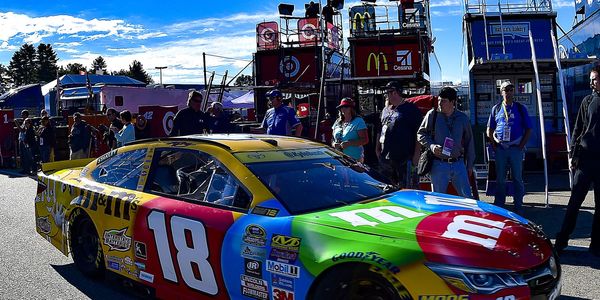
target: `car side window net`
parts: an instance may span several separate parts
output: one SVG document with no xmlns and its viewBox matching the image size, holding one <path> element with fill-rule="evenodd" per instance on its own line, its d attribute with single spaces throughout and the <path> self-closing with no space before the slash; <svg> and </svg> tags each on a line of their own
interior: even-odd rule
<svg viewBox="0 0 600 300">
<path fill-rule="evenodd" d="M 215 158 L 201 151 L 184 149 L 157 149 L 153 164 L 145 191 L 171 195 L 195 202 L 208 202 L 220 205 L 239 208 L 248 208 L 252 198 L 232 174 Z"/>
</svg>

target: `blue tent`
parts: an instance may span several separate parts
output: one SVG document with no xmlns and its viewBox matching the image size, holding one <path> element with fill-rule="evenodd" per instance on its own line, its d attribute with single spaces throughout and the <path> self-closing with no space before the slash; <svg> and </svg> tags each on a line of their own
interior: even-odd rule
<svg viewBox="0 0 600 300">
<path fill-rule="evenodd" d="M 43 97 L 40 84 L 29 84 L 11 90 L 0 96 L 0 107 L 6 109 L 12 109 L 15 111 L 15 115 L 20 115 L 20 112 L 25 109 L 29 110 L 31 115 L 36 116 L 44 107 L 44 97 Z"/>
</svg>

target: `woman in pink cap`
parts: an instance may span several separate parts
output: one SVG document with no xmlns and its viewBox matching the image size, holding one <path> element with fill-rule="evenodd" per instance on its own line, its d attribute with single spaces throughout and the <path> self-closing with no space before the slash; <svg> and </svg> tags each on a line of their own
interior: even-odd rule
<svg viewBox="0 0 600 300">
<path fill-rule="evenodd" d="M 350 98 L 347 97 L 342 99 L 340 103 L 337 107 L 339 111 L 339 116 L 333 126 L 333 140 L 332 144 L 334 148 L 342 151 L 347 155 L 361 162 L 364 160 L 364 154 L 363 145 L 366 145 L 369 141 L 367 130 L 367 127 L 363 119 L 357 115 L 355 108 L 355 102 Z"/>
</svg>

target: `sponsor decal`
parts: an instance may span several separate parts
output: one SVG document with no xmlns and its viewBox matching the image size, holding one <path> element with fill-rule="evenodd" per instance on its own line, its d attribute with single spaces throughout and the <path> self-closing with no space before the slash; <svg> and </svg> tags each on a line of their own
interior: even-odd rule
<svg viewBox="0 0 600 300">
<path fill-rule="evenodd" d="M 294 56 L 285 56 L 280 62 L 279 69 L 281 74 L 288 78 L 292 78 L 294 77 L 299 73 L 300 69 L 300 61 Z"/>
<path fill-rule="evenodd" d="M 384 268 L 395 274 L 401 271 L 395 264 L 384 258 L 376 252 L 347 252 L 345 253 L 337 254 L 332 257 L 332 261 L 335 262 L 342 260 L 346 260 L 363 261 L 375 263 Z"/>
<path fill-rule="evenodd" d="M 140 271 L 139 273 L 139 277 L 140 279 L 150 283 L 153 283 L 154 279 L 154 275 L 146 272 L 144 271 Z"/>
<path fill-rule="evenodd" d="M 121 266 L 118 262 L 112 261 L 108 261 L 107 263 L 109 268 L 117 271 L 120 271 Z"/>
<path fill-rule="evenodd" d="M 375 226 L 382 223 L 386 224 L 401 221 L 407 218 L 415 218 L 425 216 L 425 214 L 417 212 L 398 206 L 383 206 L 377 207 L 331 213 L 330 216 L 336 217 L 348 222 L 354 227 L 361 226 Z M 368 219 L 364 217 L 369 217 Z"/>
<path fill-rule="evenodd" d="M 276 274 L 271 274 L 272 284 L 275 287 L 277 287 L 289 290 L 294 290 L 294 279 Z"/>
<path fill-rule="evenodd" d="M 163 131 L 168 135 L 170 134 L 173 128 L 174 124 L 175 113 L 171 111 L 167 111 L 163 117 L 162 123 L 163 127 Z"/>
<path fill-rule="evenodd" d="M 500 23 L 490 23 L 490 33 L 493 37 L 494 35 L 501 36 L 503 33 L 505 37 L 511 37 L 513 38 L 518 37 L 528 38 L 529 36 L 530 22 L 505 22 L 501 25 Z"/>
<path fill-rule="evenodd" d="M 292 265 L 270 260 L 267 260 L 267 271 L 273 273 L 287 276 L 297 278 L 301 277 L 300 276 L 300 271 L 298 266 Z"/>
<path fill-rule="evenodd" d="M 283 153 L 286 157 L 291 158 L 301 158 L 319 156 L 323 155 L 323 151 L 321 150 L 307 150 L 303 151 L 284 151 Z"/>
<path fill-rule="evenodd" d="M 253 214 L 267 216 L 271 217 L 275 217 L 278 214 L 279 210 L 277 209 L 261 207 L 262 206 L 255 206 L 252 211 Z"/>
<path fill-rule="evenodd" d="M 261 226 L 253 224 L 246 226 L 245 232 L 243 237 L 243 241 L 247 244 L 256 246 L 260 247 L 264 247 L 266 244 L 266 231 Z"/>
<path fill-rule="evenodd" d="M 240 279 L 241 281 L 241 291 L 242 295 L 256 299 L 264 300 L 269 298 L 268 287 L 268 283 L 264 280 L 259 278 L 255 278 L 251 276 L 241 275 Z"/>
<path fill-rule="evenodd" d="M 398 65 L 394 65 L 394 70 L 397 71 L 401 71 L 412 70 L 412 51 L 408 50 L 397 50 L 396 53 L 396 59 L 397 63 L 400 63 Z"/>
<path fill-rule="evenodd" d="M 371 59 L 374 59 L 374 62 L 375 70 L 378 71 L 380 70 L 381 62 L 382 60 L 384 70 L 386 71 L 389 69 L 388 64 L 387 58 L 383 52 L 379 52 L 378 54 L 371 52 L 368 57 L 367 60 L 367 67 L 366 65 L 367 72 L 371 72 Z"/>
<path fill-rule="evenodd" d="M 469 209 L 477 210 L 481 211 L 482 209 L 477 205 L 477 200 L 465 198 L 451 198 L 443 197 L 436 195 L 432 195 L 426 194 L 424 197 L 425 202 L 430 205 L 441 205 L 459 207 Z"/>
<path fill-rule="evenodd" d="M 417 299 L 422 300 L 466 300 L 470 299 L 469 295 L 422 295 Z M 499 300 L 502 300 L 503 297 L 500 297 Z"/>
<path fill-rule="evenodd" d="M 464 215 L 459 215 L 454 217 L 452 222 L 448 225 L 446 230 L 441 236 L 451 239 L 456 239 L 478 244 L 486 248 L 491 249 L 495 248 L 502 230 L 506 224 L 503 222 L 490 220 L 474 216 Z"/>
<path fill-rule="evenodd" d="M 136 241 L 134 241 L 135 257 L 142 259 L 147 259 L 147 251 L 146 244 L 142 242 Z"/>
<path fill-rule="evenodd" d="M 95 211 L 102 210 L 99 206 L 104 207 L 103 211 L 105 215 L 112 216 L 126 220 L 130 220 L 131 215 L 131 211 L 136 211 L 139 201 L 134 193 L 111 191 L 110 194 L 104 194 L 104 188 L 86 184 L 80 192 L 80 195 L 71 202 L 72 205 L 77 205 L 90 210 Z"/>
<path fill-rule="evenodd" d="M 298 252 L 296 251 L 289 251 L 276 248 L 272 248 L 269 255 L 269 259 L 274 260 L 275 260 L 286 263 L 293 263 L 297 260 Z"/>
<path fill-rule="evenodd" d="M 124 263 L 127 265 L 131 266 L 133 265 L 133 261 L 131 257 L 128 256 L 124 258 Z"/>
<path fill-rule="evenodd" d="M 294 292 L 292 291 L 287 290 L 275 287 L 272 287 L 272 299 L 275 300 L 294 300 Z"/>
<path fill-rule="evenodd" d="M 262 277 L 262 262 L 256 260 L 244 258 L 245 270 L 245 274 L 248 275 L 260 278 Z"/>
<path fill-rule="evenodd" d="M 40 230 L 41 233 L 47 234 L 51 232 L 51 224 L 49 220 L 48 216 L 44 216 L 46 217 L 40 217 L 36 219 L 36 225 Z"/>
<path fill-rule="evenodd" d="M 146 269 L 146 265 L 144 263 L 138 262 L 136 262 L 134 263 L 136 267 L 140 270 L 144 270 Z"/>
<path fill-rule="evenodd" d="M 248 258 L 256 259 L 260 260 L 264 260 L 266 256 L 266 250 L 263 248 L 243 244 L 242 247 L 241 252 L 241 256 Z"/>
<path fill-rule="evenodd" d="M 119 251 L 123 252 L 129 250 L 131 245 L 131 237 L 126 235 L 127 228 L 124 228 L 120 230 L 109 230 L 105 231 L 103 236 L 105 245 L 109 246 L 109 251 Z"/>
<path fill-rule="evenodd" d="M 272 237 L 271 242 L 271 247 L 283 250 L 289 251 L 298 252 L 301 243 L 301 239 L 302 238 L 285 236 L 285 235 L 274 234 Z"/>
<path fill-rule="evenodd" d="M 103 162 L 116 155 L 117 153 L 117 149 L 114 149 L 104 154 L 99 157 L 98 157 L 97 161 L 97 165 L 99 165 L 103 163 Z"/>
<path fill-rule="evenodd" d="M 261 153 L 250 153 L 252 154 L 248 154 L 247 157 L 249 158 L 258 160 L 266 158 L 266 155 Z"/>
</svg>

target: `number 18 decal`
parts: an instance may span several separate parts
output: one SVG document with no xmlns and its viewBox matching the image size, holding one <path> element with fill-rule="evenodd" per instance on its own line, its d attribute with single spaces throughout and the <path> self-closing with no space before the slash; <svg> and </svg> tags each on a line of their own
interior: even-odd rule
<svg viewBox="0 0 600 300">
<path fill-rule="evenodd" d="M 165 213 L 163 212 L 154 210 L 149 214 L 147 219 L 149 228 L 153 231 L 162 272 L 165 279 L 173 282 L 178 283 L 178 280 L 169 245 L 169 237 L 171 238 L 177 252 L 177 257 L 178 267 L 184 281 L 190 288 L 213 295 L 218 294 L 218 288 L 213 270 L 208 260 L 209 253 L 208 249 L 206 231 L 204 225 L 199 221 L 186 218 L 179 216 L 172 216 L 170 220 L 171 236 L 167 231 Z M 198 279 L 194 274 L 193 267 L 195 263 L 202 277 Z M 186 241 L 186 230 L 191 237 L 191 248 Z"/>
</svg>

